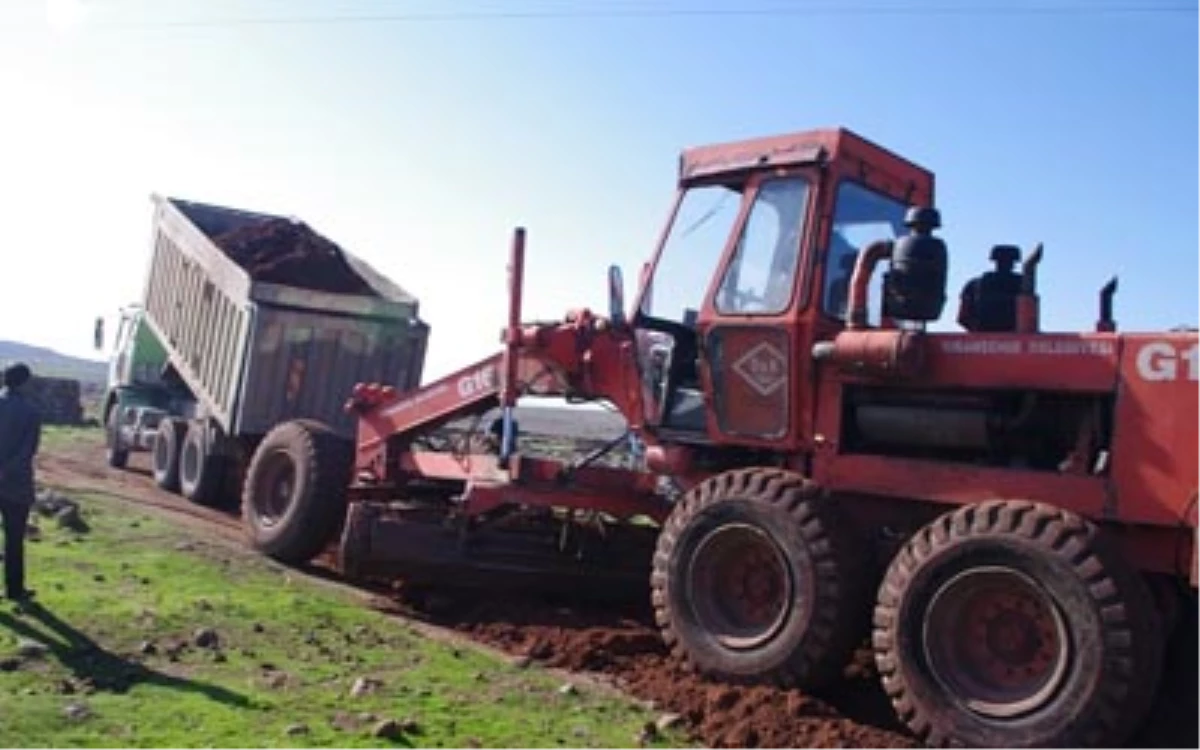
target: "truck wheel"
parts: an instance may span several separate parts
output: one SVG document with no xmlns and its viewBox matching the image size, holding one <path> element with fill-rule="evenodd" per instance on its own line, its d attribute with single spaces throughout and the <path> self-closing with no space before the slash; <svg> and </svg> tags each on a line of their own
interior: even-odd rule
<svg viewBox="0 0 1200 750">
<path fill-rule="evenodd" d="M 326 427 L 311 421 L 291 421 L 276 426 L 265 436 L 252 457 L 243 487 L 243 514 L 252 545 L 261 552 L 286 564 L 303 564 L 318 555 L 340 533 L 345 515 L 345 494 L 350 475 L 351 457 L 347 445 Z"/>
<path fill-rule="evenodd" d="M 1115 554 L 1092 524 L 1072 513 L 1033 502 L 997 501 L 963 507 L 940 517 L 917 533 L 893 560 L 879 590 L 875 613 L 874 647 L 883 685 L 900 719 L 928 745 L 1056 747 L 1106 745 L 1121 746 L 1151 705 L 1162 667 L 1162 646 L 1154 603 L 1144 581 Z"/>
<path fill-rule="evenodd" d="M 180 488 L 183 495 L 196 504 L 211 507 L 219 503 L 223 464 L 221 456 L 211 452 L 205 439 L 203 422 L 192 421 L 187 426 L 180 452 L 179 467 Z"/>
<path fill-rule="evenodd" d="M 116 468 L 125 468 L 128 462 L 129 450 L 120 447 L 120 443 L 118 423 L 119 407 L 115 405 L 109 410 L 106 420 L 105 438 L 106 450 L 106 461 L 109 466 Z"/>
<path fill-rule="evenodd" d="M 653 605 L 666 645 L 699 672 L 731 682 L 768 681 L 814 689 L 836 676 L 868 631 L 870 605 L 865 573 L 860 569 L 861 545 L 854 545 L 847 526 L 834 517 L 834 508 L 820 500 L 817 487 L 799 475 L 774 468 L 730 471 L 703 482 L 685 495 L 669 517 L 659 537 L 651 579 Z"/>
<path fill-rule="evenodd" d="M 152 472 L 155 484 L 166 491 L 175 492 L 180 491 L 180 469 L 181 447 L 186 429 L 186 425 L 174 419 L 164 418 L 160 423 L 155 436 L 152 458 Z"/>
</svg>

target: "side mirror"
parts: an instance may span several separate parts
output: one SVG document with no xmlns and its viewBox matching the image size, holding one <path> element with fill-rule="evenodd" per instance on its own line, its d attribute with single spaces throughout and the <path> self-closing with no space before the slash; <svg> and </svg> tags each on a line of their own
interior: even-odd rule
<svg viewBox="0 0 1200 750">
<path fill-rule="evenodd" d="M 626 321 L 624 308 L 625 304 L 623 276 L 619 266 L 614 264 L 609 267 L 608 274 L 608 294 L 609 316 L 611 322 L 614 326 L 621 327 L 625 325 Z"/>
<path fill-rule="evenodd" d="M 94 346 L 97 351 L 103 350 L 104 346 L 105 331 L 104 330 L 104 321 L 103 317 L 97 317 L 95 321 L 94 334 Z"/>
</svg>

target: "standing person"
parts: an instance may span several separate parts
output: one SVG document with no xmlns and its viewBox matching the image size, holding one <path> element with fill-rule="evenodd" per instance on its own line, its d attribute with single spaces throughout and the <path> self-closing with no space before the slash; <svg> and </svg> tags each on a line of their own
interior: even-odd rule
<svg viewBox="0 0 1200 750">
<path fill-rule="evenodd" d="M 32 374 L 26 365 L 18 363 L 6 369 L 3 378 L 4 388 L 0 392 L 0 519 L 3 523 L 5 539 L 4 558 L 6 597 L 13 601 L 24 602 L 32 598 L 34 592 L 25 588 L 24 553 L 24 542 L 28 519 L 35 495 L 34 474 L 34 458 L 39 448 L 41 428 L 41 415 L 24 392 Z"/>
</svg>

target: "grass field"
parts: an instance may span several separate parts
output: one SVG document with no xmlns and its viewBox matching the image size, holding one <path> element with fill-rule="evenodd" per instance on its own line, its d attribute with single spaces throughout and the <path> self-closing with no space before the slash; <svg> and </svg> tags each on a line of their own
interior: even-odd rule
<svg viewBox="0 0 1200 750">
<path fill-rule="evenodd" d="M 94 498 L 76 496 L 89 529 L 81 533 L 58 528 L 54 519 L 38 518 L 38 540 L 29 542 L 29 577 L 40 605 L 22 613 L 9 604 L 0 609 L 0 746 L 183 746 L 453 746 L 633 746 L 652 715 L 635 703 L 583 683 L 565 687 L 564 679 L 469 646 L 431 639 L 402 621 L 363 607 L 357 594 L 304 577 L 222 541 L 189 537 L 189 529 Z M 687 741 L 669 733 L 656 737 L 658 743 L 677 746 Z M 46 435 L 49 441 L 79 439 L 70 430 Z"/>
</svg>

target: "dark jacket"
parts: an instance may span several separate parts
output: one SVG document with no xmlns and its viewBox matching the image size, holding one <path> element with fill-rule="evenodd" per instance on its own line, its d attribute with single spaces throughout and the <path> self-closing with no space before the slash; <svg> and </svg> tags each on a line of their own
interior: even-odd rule
<svg viewBox="0 0 1200 750">
<path fill-rule="evenodd" d="M 39 448 L 42 422 L 40 413 L 27 397 L 18 391 L 4 389 L 0 391 L 0 503 L 32 504 L 34 497 L 34 458 Z"/>
</svg>

